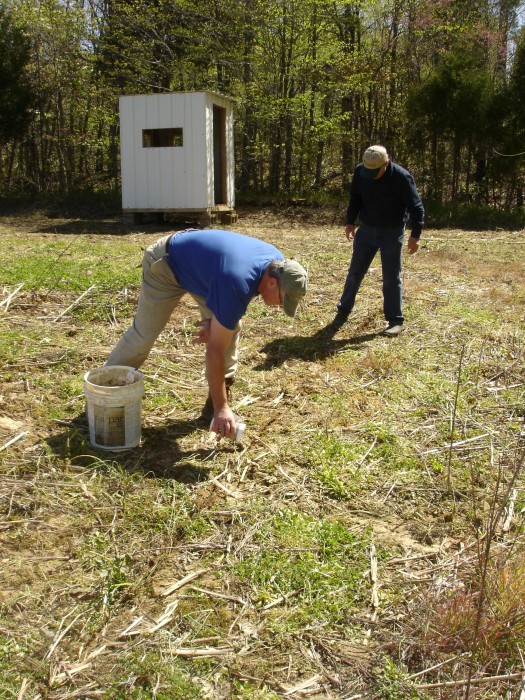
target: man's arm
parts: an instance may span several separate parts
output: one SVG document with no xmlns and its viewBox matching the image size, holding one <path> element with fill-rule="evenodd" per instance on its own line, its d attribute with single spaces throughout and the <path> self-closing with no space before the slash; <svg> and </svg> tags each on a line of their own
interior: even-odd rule
<svg viewBox="0 0 525 700">
<path fill-rule="evenodd" d="M 206 372 L 210 394 L 214 408 L 214 415 L 212 429 L 221 435 L 225 436 L 234 435 L 236 429 L 234 416 L 228 404 L 225 383 L 225 368 L 224 355 L 233 338 L 234 331 L 223 326 L 213 315 L 211 321 L 203 326 L 203 329 L 197 337 L 197 342 L 202 342 L 206 344 Z"/>
<path fill-rule="evenodd" d="M 419 247 L 419 241 L 424 224 L 424 207 L 420 196 L 417 190 L 414 179 L 408 172 L 404 182 L 404 190 L 403 197 L 405 205 L 410 215 L 412 229 L 411 234 L 408 240 L 408 250 L 410 254 L 416 253 Z"/>
<path fill-rule="evenodd" d="M 351 185 L 349 203 L 347 208 L 345 225 L 345 235 L 349 241 L 353 240 L 355 233 L 355 225 L 362 203 L 362 198 L 358 188 L 358 177 L 357 168 L 355 169 Z"/>
</svg>

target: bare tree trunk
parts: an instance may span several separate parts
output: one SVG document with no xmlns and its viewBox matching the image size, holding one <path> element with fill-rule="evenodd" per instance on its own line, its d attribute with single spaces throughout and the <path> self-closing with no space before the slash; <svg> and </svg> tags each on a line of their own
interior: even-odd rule
<svg viewBox="0 0 525 700">
<path fill-rule="evenodd" d="M 241 157 L 241 166 L 239 184 L 239 188 L 241 192 L 246 192 L 250 186 L 250 181 L 253 181 L 254 188 L 257 189 L 256 182 L 257 178 L 253 154 L 255 146 L 256 128 L 254 117 L 254 110 L 252 101 L 248 98 L 246 102 L 244 117 L 244 126 L 242 130 Z M 252 53 L 254 42 L 254 32 L 252 22 L 252 0 L 246 0 L 245 11 L 245 19 L 243 57 L 243 86 L 245 93 L 249 93 L 249 88 L 252 81 Z"/>
<path fill-rule="evenodd" d="M 342 183 L 345 189 L 348 187 L 355 163 L 355 135 L 360 132 L 355 128 L 361 119 L 357 109 L 359 102 L 355 94 L 351 92 L 341 99 L 341 120 L 344 134 L 342 138 L 341 151 L 342 175 Z M 345 5 L 342 24 L 340 29 L 344 52 L 349 56 L 354 50 L 359 50 L 360 38 L 360 11 L 359 6 Z"/>
</svg>

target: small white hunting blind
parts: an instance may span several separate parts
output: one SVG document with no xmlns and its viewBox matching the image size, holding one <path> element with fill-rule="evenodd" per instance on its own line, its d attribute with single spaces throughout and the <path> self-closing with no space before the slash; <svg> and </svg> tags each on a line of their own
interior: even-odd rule
<svg viewBox="0 0 525 700">
<path fill-rule="evenodd" d="M 236 219 L 234 193 L 233 112 L 231 99 L 210 91 L 124 96 L 120 97 L 120 116 L 122 203 L 124 221 L 133 223 L 150 214 L 162 219 L 165 213 L 196 220 L 205 226 L 216 222 L 233 223 Z"/>
</svg>

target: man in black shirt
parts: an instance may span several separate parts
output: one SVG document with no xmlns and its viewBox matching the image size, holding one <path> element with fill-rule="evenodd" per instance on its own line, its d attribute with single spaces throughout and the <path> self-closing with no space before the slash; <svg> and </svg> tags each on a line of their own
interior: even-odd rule
<svg viewBox="0 0 525 700">
<path fill-rule="evenodd" d="M 388 324 L 383 334 L 397 336 L 403 328 L 401 271 L 402 249 L 406 224 L 410 216 L 412 229 L 408 242 L 408 250 L 410 254 L 417 252 L 424 221 L 424 208 L 413 178 L 409 172 L 389 159 L 386 149 L 378 144 L 365 150 L 362 163 L 357 166 L 354 172 L 346 218 L 345 234 L 348 240 L 353 242 L 353 253 L 345 284 L 336 315 L 330 326 L 336 330 L 344 324 L 352 310 L 361 282 L 378 250 L 381 254 L 383 282 L 384 314 Z M 356 228 L 356 221 L 359 216 L 360 225 Z"/>
</svg>

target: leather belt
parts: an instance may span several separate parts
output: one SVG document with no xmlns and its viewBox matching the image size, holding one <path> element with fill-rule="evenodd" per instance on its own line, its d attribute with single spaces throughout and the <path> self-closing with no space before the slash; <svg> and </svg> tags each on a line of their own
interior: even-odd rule
<svg viewBox="0 0 525 700">
<path fill-rule="evenodd" d="M 176 234 L 177 233 L 171 233 L 166 240 L 165 249 L 166 256 L 167 255 L 169 255 L 169 247 L 171 240 Z"/>
</svg>

